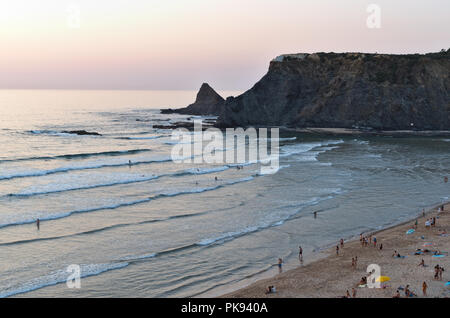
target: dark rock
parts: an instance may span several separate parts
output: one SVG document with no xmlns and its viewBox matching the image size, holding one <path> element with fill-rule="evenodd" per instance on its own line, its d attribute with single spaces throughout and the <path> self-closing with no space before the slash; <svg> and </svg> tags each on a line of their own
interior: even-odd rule
<svg viewBox="0 0 450 318">
<path fill-rule="evenodd" d="M 102 135 L 96 132 L 90 132 L 83 130 L 75 130 L 73 131 L 62 131 L 62 133 L 70 134 L 83 135 L 84 135 L 101 136 L 103 136 Z"/>
<path fill-rule="evenodd" d="M 184 128 L 190 130 L 194 130 L 195 126 L 194 127 L 195 123 L 192 121 L 188 122 L 178 122 L 168 125 L 153 125 L 152 128 L 155 129 L 173 129 Z M 213 127 L 213 125 L 209 123 L 205 122 L 203 122 L 202 125 L 202 130 L 205 130 L 209 128 Z"/>
<path fill-rule="evenodd" d="M 450 125 L 450 100 L 449 96 L 450 82 L 450 49 L 439 53 L 400 55 L 351 53 L 336 54 L 332 53 L 300 54 L 280 56 L 272 61 L 267 74 L 247 92 L 235 98 L 227 99 L 220 108 L 221 112 L 217 123 L 217 127 L 258 126 L 315 127 L 346 128 L 362 127 L 366 130 L 449 130 Z M 205 115 L 209 107 L 203 106 L 198 108 L 198 114 Z"/>
<path fill-rule="evenodd" d="M 168 109 L 161 109 L 160 113 L 163 114 L 172 114 L 176 113 L 176 110 L 170 108 Z"/>
<path fill-rule="evenodd" d="M 222 111 L 225 100 L 206 83 L 203 83 L 197 95 L 196 100 L 194 103 L 185 108 L 177 109 L 165 109 L 161 110 L 161 114 L 171 114 L 176 113 L 180 114 L 197 115 L 219 115 Z"/>
</svg>

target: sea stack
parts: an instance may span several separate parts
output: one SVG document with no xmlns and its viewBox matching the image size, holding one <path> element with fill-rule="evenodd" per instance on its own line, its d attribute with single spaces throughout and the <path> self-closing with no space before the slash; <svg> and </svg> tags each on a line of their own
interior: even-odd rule
<svg viewBox="0 0 450 318">
<path fill-rule="evenodd" d="M 225 100 L 207 83 L 203 83 L 197 95 L 195 102 L 187 107 L 175 110 L 170 109 L 166 110 L 162 110 L 161 113 L 174 113 L 194 115 L 219 115 L 223 109 L 224 104 Z"/>
</svg>

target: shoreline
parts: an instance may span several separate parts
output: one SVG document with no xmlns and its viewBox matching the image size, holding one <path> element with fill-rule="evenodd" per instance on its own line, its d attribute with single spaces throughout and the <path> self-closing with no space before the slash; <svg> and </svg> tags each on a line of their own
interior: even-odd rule
<svg viewBox="0 0 450 318">
<path fill-rule="evenodd" d="M 436 258 L 429 255 L 421 256 L 412 255 L 416 248 L 421 248 L 425 241 L 432 241 L 432 246 L 446 252 L 450 251 L 449 236 L 437 236 L 436 232 L 444 228 L 448 234 L 450 230 L 450 202 L 444 202 L 426 209 L 424 215 L 421 214 L 409 220 L 380 229 L 364 232 L 365 236 L 376 235 L 379 244 L 383 244 L 383 250 L 370 246 L 362 247 L 358 237 L 354 237 L 346 241 L 338 256 L 336 256 L 335 247 L 327 247 L 319 248 L 316 258 L 311 261 L 266 278 L 261 278 L 222 294 L 218 298 L 287 298 L 291 297 L 298 298 L 329 298 L 345 296 L 347 289 L 351 294 L 354 287 L 358 297 L 392 297 L 396 292 L 398 286 L 410 285 L 412 290 L 422 298 L 422 283 L 426 280 L 428 287 L 428 297 L 442 297 L 450 294 L 450 288 L 446 289 L 445 285 L 450 275 L 444 270 L 442 281 L 433 281 L 433 274 L 434 266 L 438 263 L 446 269 L 450 265 L 448 257 Z M 373 263 L 379 264 L 382 269 L 382 276 L 387 274 L 393 279 L 382 289 L 356 288 L 359 279 L 364 276 L 368 265 Z M 438 217 L 436 226 L 430 229 L 425 229 L 424 221 L 433 216 Z M 409 230 L 417 219 L 418 225 L 416 232 L 410 235 L 404 233 Z M 352 255 L 358 256 L 358 264 L 356 270 L 351 267 Z M 278 292 L 266 295 L 264 291 L 269 286 L 275 286 Z M 401 259 L 391 257 L 395 249 L 407 258 Z M 423 257 L 428 266 L 422 269 L 417 266 Z M 446 206 L 444 212 L 437 213 L 437 210 L 442 205 Z M 409 270 L 398 271 L 405 266 L 409 266 Z M 408 277 L 408 273 L 412 273 L 413 277 Z M 424 240 L 419 237 L 425 236 Z"/>
</svg>

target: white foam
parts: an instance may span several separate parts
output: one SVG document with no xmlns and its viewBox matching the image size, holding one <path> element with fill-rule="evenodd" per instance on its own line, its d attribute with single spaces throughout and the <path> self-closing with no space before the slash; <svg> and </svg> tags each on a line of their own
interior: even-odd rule
<svg viewBox="0 0 450 318">
<path fill-rule="evenodd" d="M 38 277 L 27 282 L 21 284 L 17 286 L 10 286 L 0 291 L 0 298 L 3 298 L 32 291 L 46 287 L 55 285 L 66 282 L 70 274 L 64 269 L 62 269 L 44 276 Z M 81 271 L 81 278 L 85 278 L 91 276 L 95 276 L 100 274 L 104 272 L 118 269 L 123 268 L 130 264 L 122 261 L 121 263 L 97 264 L 88 264 L 80 265 Z"/>
</svg>

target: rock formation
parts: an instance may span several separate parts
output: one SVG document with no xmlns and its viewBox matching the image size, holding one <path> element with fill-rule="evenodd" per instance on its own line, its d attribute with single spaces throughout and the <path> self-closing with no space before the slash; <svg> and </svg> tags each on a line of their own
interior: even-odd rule
<svg viewBox="0 0 450 318">
<path fill-rule="evenodd" d="M 450 50 L 438 53 L 403 55 L 348 53 L 339 54 L 326 53 L 284 55 L 272 60 L 267 74 L 252 88 L 236 98 L 227 99 L 217 123 L 219 127 L 274 126 L 296 127 L 365 128 L 380 130 L 450 130 L 450 100 L 449 96 L 450 82 Z"/>
<path fill-rule="evenodd" d="M 222 111 L 225 100 L 213 89 L 206 83 L 203 83 L 197 95 L 196 100 L 194 103 L 185 108 L 174 110 L 170 109 L 162 110 L 161 113 L 166 114 L 174 113 L 196 115 L 219 115 Z"/>
<path fill-rule="evenodd" d="M 208 84 L 203 84 L 195 103 L 175 112 L 199 115 L 220 115 L 217 123 L 218 127 L 275 126 L 283 126 L 293 128 L 316 127 L 339 128 L 359 128 L 379 130 L 450 130 L 450 100 L 449 96 L 450 82 L 450 49 L 439 53 L 399 55 L 352 53 L 326 53 L 282 55 L 272 60 L 267 74 L 252 88 L 236 98 L 231 97 L 224 101 Z"/>
</svg>

